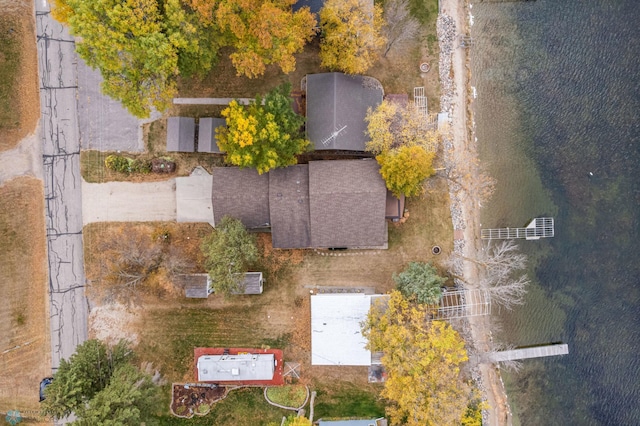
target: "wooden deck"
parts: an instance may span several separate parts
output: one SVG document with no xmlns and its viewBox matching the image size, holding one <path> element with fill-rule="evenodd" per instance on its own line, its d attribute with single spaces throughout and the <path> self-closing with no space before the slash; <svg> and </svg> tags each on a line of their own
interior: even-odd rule
<svg viewBox="0 0 640 426">
<path fill-rule="evenodd" d="M 565 355 L 569 353 L 568 346 L 567 344 L 553 344 L 555 345 L 550 345 L 526 348 L 495 352 L 488 354 L 488 358 L 489 362 L 501 362 L 525 359 L 545 357 L 552 356 Z"/>
<path fill-rule="evenodd" d="M 541 238 L 549 238 L 554 237 L 554 219 L 549 217 L 545 217 L 541 218 L 535 218 L 524 228 L 512 228 L 482 229 L 481 232 L 481 238 L 490 240 L 501 239 L 516 239 L 537 240 Z"/>
</svg>

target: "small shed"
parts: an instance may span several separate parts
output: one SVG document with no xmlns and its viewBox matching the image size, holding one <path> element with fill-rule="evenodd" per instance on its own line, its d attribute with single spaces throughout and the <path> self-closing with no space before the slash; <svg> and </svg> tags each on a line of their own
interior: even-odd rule
<svg viewBox="0 0 640 426">
<path fill-rule="evenodd" d="M 195 119 L 188 117 L 169 117 L 167 123 L 167 152 L 195 152 Z"/>
<path fill-rule="evenodd" d="M 198 147 L 196 151 L 206 153 L 221 153 L 217 143 L 215 130 L 219 127 L 226 127 L 226 123 L 225 119 L 219 118 L 212 118 L 208 117 L 206 118 L 200 118 L 198 129 Z"/>
<path fill-rule="evenodd" d="M 214 293 L 210 276 L 204 272 L 200 274 L 187 274 L 179 275 L 176 279 L 176 284 L 185 289 L 185 297 L 190 298 L 207 298 L 210 294 Z M 264 281 L 262 272 L 247 272 L 241 285 L 239 291 L 232 294 L 263 294 L 263 289 Z"/>
</svg>

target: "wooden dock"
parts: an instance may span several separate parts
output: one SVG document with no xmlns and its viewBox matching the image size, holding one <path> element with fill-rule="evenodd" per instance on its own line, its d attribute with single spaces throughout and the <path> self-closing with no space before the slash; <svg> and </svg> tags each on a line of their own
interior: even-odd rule
<svg viewBox="0 0 640 426">
<path fill-rule="evenodd" d="M 487 357 L 489 362 L 502 362 L 526 359 L 545 357 L 552 356 L 565 355 L 569 353 L 568 346 L 567 344 L 552 344 L 554 345 L 549 345 L 526 348 L 503 351 L 489 353 Z"/>
<path fill-rule="evenodd" d="M 481 238 L 490 240 L 503 239 L 516 239 L 537 240 L 541 238 L 549 238 L 554 237 L 554 219 L 550 217 L 534 218 L 525 228 L 512 228 L 482 229 L 481 232 Z"/>
</svg>

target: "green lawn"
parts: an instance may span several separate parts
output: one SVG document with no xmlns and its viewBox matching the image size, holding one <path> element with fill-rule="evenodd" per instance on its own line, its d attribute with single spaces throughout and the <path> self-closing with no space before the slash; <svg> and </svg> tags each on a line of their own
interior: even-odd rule
<svg viewBox="0 0 640 426">
<path fill-rule="evenodd" d="M 354 417 L 375 418 L 384 416 L 384 404 L 377 396 L 382 388 L 381 385 L 373 385 L 359 386 L 351 383 L 343 382 L 328 383 L 324 382 L 313 388 L 317 391 L 314 407 L 314 419 L 320 419 Z"/>
</svg>

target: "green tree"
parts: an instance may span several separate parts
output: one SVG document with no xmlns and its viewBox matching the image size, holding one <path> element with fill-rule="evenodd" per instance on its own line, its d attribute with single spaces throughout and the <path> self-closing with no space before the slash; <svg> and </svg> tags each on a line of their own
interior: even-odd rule
<svg viewBox="0 0 640 426">
<path fill-rule="evenodd" d="M 205 257 L 205 266 L 211 278 L 213 288 L 216 293 L 229 294 L 240 290 L 242 280 L 250 265 L 258 260 L 258 251 L 254 236 L 248 233 L 240 220 L 225 215 L 216 227 L 214 231 L 204 239 L 202 246 L 203 253 Z"/>
<path fill-rule="evenodd" d="M 368 2 L 361 0 L 327 0 L 320 12 L 320 23 L 322 39 L 320 45 L 320 54 L 322 66 L 334 70 L 339 70 L 349 74 L 361 74 L 367 71 L 379 57 L 381 47 L 385 44 L 385 40 L 381 33 L 383 23 L 382 10 L 377 4 L 371 9 Z"/>
<path fill-rule="evenodd" d="M 101 71 L 103 79 L 102 88 L 104 93 L 120 101 L 134 116 L 147 117 L 152 109 L 165 110 L 176 92 L 176 78 L 178 74 L 178 51 L 165 31 L 163 13 L 156 0 L 57 0 L 58 5 L 64 10 L 64 17 L 69 25 L 72 33 L 79 38 L 76 47 L 78 55 L 86 61 L 88 65 Z"/>
<path fill-rule="evenodd" d="M 387 188 L 397 196 L 404 195 L 409 197 L 417 195 L 422 192 L 422 183 L 428 177 L 434 174 L 432 164 L 435 154 L 432 152 L 427 152 L 422 146 L 403 146 L 399 148 L 385 152 L 375 157 L 381 167 L 380 173 L 385 181 Z"/>
<path fill-rule="evenodd" d="M 293 111 L 290 96 L 290 83 L 276 88 L 263 97 L 258 96 L 247 106 L 239 105 L 236 101 L 232 101 L 222 114 L 226 119 L 227 127 L 217 128 L 216 133 L 219 147 L 226 154 L 226 161 L 237 166 L 254 168 L 261 174 L 278 167 L 283 167 L 297 163 L 296 155 L 305 151 L 309 145 L 309 141 L 303 138 L 300 129 L 305 119 Z"/>
<path fill-rule="evenodd" d="M 80 426 L 109 425 L 115 426 L 124 425 L 137 426 L 152 418 L 161 402 L 158 388 L 152 382 L 149 376 L 130 364 L 126 363 L 115 368 L 107 386 L 99 392 L 88 402 L 87 406 L 76 413 L 81 418 L 72 424 Z"/>
<path fill-rule="evenodd" d="M 387 378 L 381 396 L 388 400 L 387 412 L 393 425 L 418 426 L 435 426 L 460 425 L 471 395 L 469 390 L 460 373 L 460 366 L 468 360 L 463 341 L 455 330 L 444 321 L 428 321 L 428 308 L 423 305 L 414 305 L 404 298 L 399 291 L 393 291 L 387 303 L 373 306 L 363 327 L 363 334 L 368 340 L 368 348 L 373 351 L 383 351 L 381 361 L 387 373 Z"/>
<path fill-rule="evenodd" d="M 416 262 L 410 262 L 407 268 L 402 272 L 398 274 L 394 274 L 393 278 L 397 285 L 398 289 L 404 297 L 422 304 L 434 304 L 438 303 L 442 295 L 441 287 L 446 283 L 446 278 L 439 276 L 435 267 L 428 263 Z"/>
<path fill-rule="evenodd" d="M 132 354 L 124 340 L 111 348 L 99 340 L 88 340 L 76 348 L 76 352 L 67 360 L 62 359 L 53 381 L 45 390 L 45 399 L 41 406 L 44 415 L 60 418 L 67 416 L 73 412 L 78 418 L 78 424 L 108 424 L 101 422 L 96 423 L 87 419 L 97 418 L 99 412 L 108 417 L 110 413 L 119 412 L 118 416 L 124 416 L 134 412 L 144 414 L 148 412 L 147 407 L 155 404 L 154 394 L 150 387 L 142 384 L 151 380 L 130 364 Z M 120 394 L 120 401 L 116 403 L 110 394 Z M 132 389 L 127 393 L 123 392 L 126 387 Z M 134 389 L 138 389 L 140 394 L 133 393 Z M 120 423 L 122 424 L 141 424 L 135 423 Z M 140 396 L 133 399 L 134 394 Z"/>
</svg>

